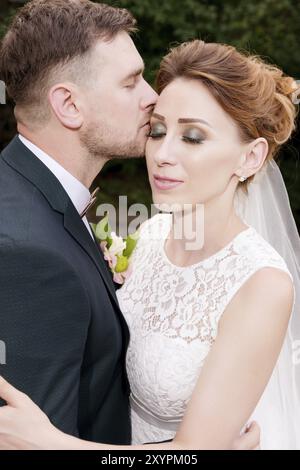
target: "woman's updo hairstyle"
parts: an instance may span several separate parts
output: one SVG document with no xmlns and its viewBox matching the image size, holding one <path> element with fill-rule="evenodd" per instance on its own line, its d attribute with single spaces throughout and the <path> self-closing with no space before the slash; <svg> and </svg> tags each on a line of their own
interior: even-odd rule
<svg viewBox="0 0 300 470">
<path fill-rule="evenodd" d="M 294 79 L 285 75 L 278 67 L 266 63 L 260 57 L 240 52 L 232 46 L 215 43 L 206 43 L 200 40 L 195 40 L 182 44 L 172 49 L 162 60 L 156 81 L 158 94 L 162 92 L 165 87 L 177 78 L 200 80 L 209 90 L 221 106 L 233 119 L 239 126 L 242 142 L 249 142 L 263 136 L 268 142 L 269 150 L 266 161 L 275 157 L 281 145 L 289 139 L 295 127 L 297 109 L 294 103 L 299 87 Z M 242 185 L 246 186 L 253 177 L 249 177 Z"/>
</svg>

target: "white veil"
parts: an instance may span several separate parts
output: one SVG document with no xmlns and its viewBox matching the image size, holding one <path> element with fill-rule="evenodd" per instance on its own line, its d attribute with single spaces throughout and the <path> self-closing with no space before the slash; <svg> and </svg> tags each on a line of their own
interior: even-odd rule
<svg viewBox="0 0 300 470">
<path fill-rule="evenodd" d="M 291 318 L 284 344 L 271 379 L 264 394 L 262 401 L 258 407 L 258 415 L 254 416 L 260 424 L 260 419 L 266 422 L 266 435 L 261 438 L 272 441 L 272 445 L 280 449 L 300 449 L 300 239 L 291 209 L 285 184 L 277 164 L 272 160 L 262 169 L 248 185 L 248 196 L 240 187 L 237 191 L 235 202 L 236 211 L 247 224 L 253 226 L 277 251 L 284 259 L 293 278 L 295 290 L 295 301 Z"/>
</svg>

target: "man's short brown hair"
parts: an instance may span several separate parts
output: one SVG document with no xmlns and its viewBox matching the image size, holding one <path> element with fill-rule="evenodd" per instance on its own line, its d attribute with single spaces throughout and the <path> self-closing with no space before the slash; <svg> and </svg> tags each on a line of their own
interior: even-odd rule
<svg viewBox="0 0 300 470">
<path fill-rule="evenodd" d="M 0 49 L 0 79 L 5 82 L 8 93 L 17 105 L 28 107 L 39 105 L 44 97 L 53 71 L 70 67 L 79 59 L 86 57 L 94 44 L 98 39 L 109 40 L 114 38 L 119 32 L 124 31 L 130 33 L 135 30 L 135 18 L 125 9 L 115 8 L 102 3 L 95 3 L 88 0 L 32 0 L 19 10 L 2 41 Z"/>
</svg>

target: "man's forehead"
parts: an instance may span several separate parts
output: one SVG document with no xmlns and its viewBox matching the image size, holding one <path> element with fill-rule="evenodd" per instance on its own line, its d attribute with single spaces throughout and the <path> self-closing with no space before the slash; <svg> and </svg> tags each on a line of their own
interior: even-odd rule
<svg viewBox="0 0 300 470">
<path fill-rule="evenodd" d="M 107 41 L 99 40 L 96 44 L 94 50 L 94 57 L 97 57 L 97 63 L 107 67 L 117 67 L 120 73 L 125 74 L 133 73 L 144 68 L 144 63 L 131 38 L 127 33 L 121 32 L 114 39 Z"/>
</svg>

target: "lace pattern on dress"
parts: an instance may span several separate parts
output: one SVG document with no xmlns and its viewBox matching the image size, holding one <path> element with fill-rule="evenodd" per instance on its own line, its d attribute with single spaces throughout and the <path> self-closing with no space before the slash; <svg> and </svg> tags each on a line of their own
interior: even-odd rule
<svg viewBox="0 0 300 470">
<path fill-rule="evenodd" d="M 274 267 L 288 272 L 286 265 L 278 253 L 251 227 L 237 235 L 231 243 L 209 258 L 194 265 L 183 268 L 173 265 L 168 259 L 164 251 L 164 241 L 168 234 L 171 226 L 171 216 L 167 214 L 158 214 L 145 224 L 141 232 L 141 236 L 133 256 L 133 274 L 118 292 L 118 296 L 121 308 L 131 330 L 131 339 L 127 355 L 127 369 L 132 392 L 143 408 L 153 415 L 162 419 L 174 417 L 175 421 L 183 415 L 200 373 L 204 361 L 217 335 L 220 317 L 233 297 L 241 287 L 255 272 L 264 267 Z M 134 443 L 148 442 L 170 439 L 175 431 L 161 429 L 158 418 L 156 426 L 145 417 L 138 416 L 138 409 L 132 412 L 133 436 Z"/>
</svg>

